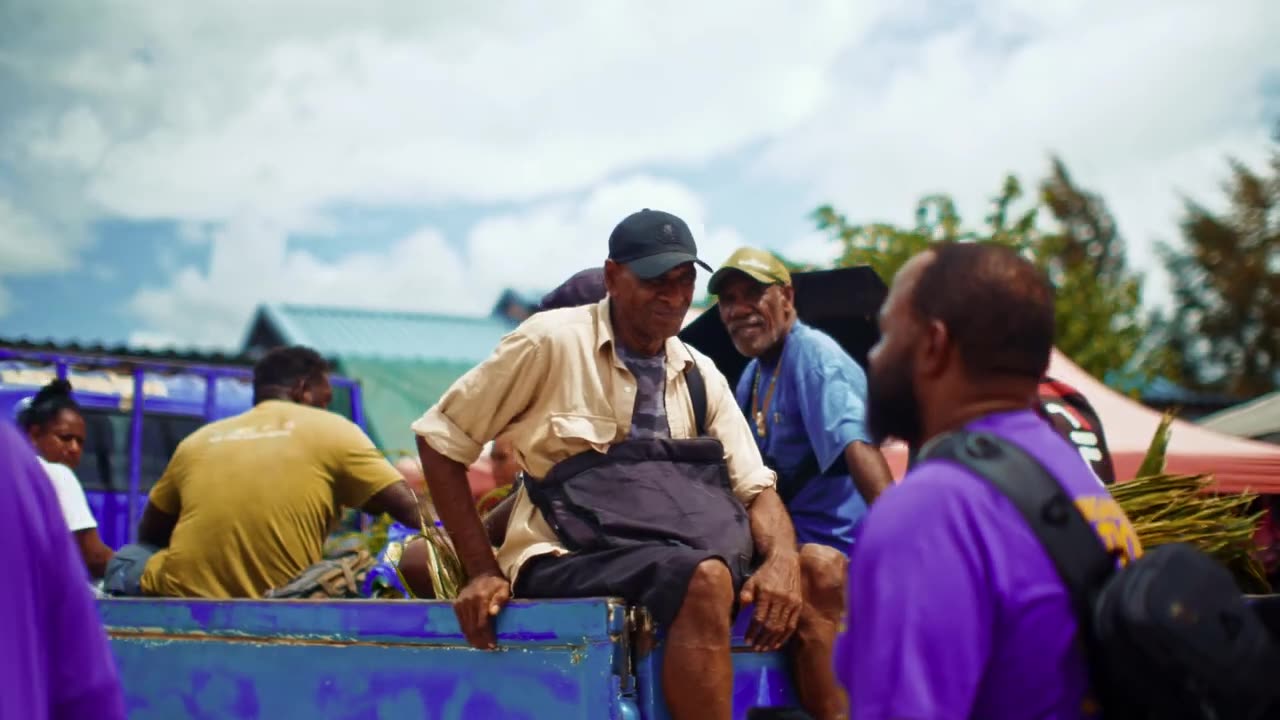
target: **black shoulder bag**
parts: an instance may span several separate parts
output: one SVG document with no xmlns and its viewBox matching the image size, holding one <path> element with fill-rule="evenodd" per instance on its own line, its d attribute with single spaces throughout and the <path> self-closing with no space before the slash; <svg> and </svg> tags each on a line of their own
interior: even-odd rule
<svg viewBox="0 0 1280 720">
<path fill-rule="evenodd" d="M 965 466 L 1000 490 L 1019 510 L 1047 552 L 1070 593 L 1088 660 L 1093 689 L 1107 720 L 1250 720 L 1263 717 L 1280 692 L 1276 649 L 1264 625 L 1238 589 L 1230 573 L 1210 557 L 1186 543 L 1158 546 L 1121 568 L 1062 486 L 1041 464 L 1017 446 L 988 433 L 958 432 L 941 436 L 923 447 L 918 461 L 949 460 Z"/>
</svg>

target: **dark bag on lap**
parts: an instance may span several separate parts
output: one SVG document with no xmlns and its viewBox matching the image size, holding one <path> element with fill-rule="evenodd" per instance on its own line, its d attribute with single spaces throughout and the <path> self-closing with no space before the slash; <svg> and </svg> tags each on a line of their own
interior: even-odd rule
<svg viewBox="0 0 1280 720">
<path fill-rule="evenodd" d="M 704 550 L 721 557 L 738 578 L 747 575 L 754 551 L 747 510 L 732 492 L 721 442 L 705 436 L 706 396 L 704 381 L 696 366 L 685 372 L 694 407 L 698 438 L 685 440 L 661 439 L 628 440 L 612 445 L 607 453 L 585 452 L 557 463 L 544 479 L 527 481 L 525 490 L 566 547 L 573 551 L 584 552 L 647 544 L 666 544 Z"/>
<path fill-rule="evenodd" d="M 644 544 L 671 544 L 709 551 L 723 558 L 734 572 L 746 574 L 754 551 L 746 509 L 732 493 L 724 464 L 722 443 L 710 437 L 691 440 L 634 440 L 616 444 L 605 454 L 593 452 L 576 455 L 556 465 L 544 480 L 529 482 L 526 491 L 565 545 L 572 551 L 593 551 Z"/>
</svg>

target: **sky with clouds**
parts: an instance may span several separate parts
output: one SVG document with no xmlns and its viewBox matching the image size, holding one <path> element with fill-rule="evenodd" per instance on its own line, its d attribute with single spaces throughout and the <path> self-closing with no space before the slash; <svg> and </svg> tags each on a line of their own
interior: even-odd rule
<svg viewBox="0 0 1280 720">
<path fill-rule="evenodd" d="M 393 0 L 163 3 L 123 0 L 90 8 L 70 0 L 0 1 L 0 336 L 226 348 L 238 345 L 256 304 L 279 301 L 468 314 L 486 314 L 504 287 L 540 291 L 604 257 L 608 232 L 621 217 L 641 207 L 667 208 L 691 222 L 706 260 L 718 263 L 740 244 L 762 245 L 814 262 L 830 259 L 837 248 L 815 232 L 807 213 L 828 201 L 856 220 L 908 222 L 920 195 L 948 191 L 975 220 L 1007 171 L 1035 182 L 1058 152 L 1081 184 L 1105 195 L 1157 301 L 1167 282 L 1153 261 L 1153 243 L 1176 239 L 1180 195 L 1216 200 L 1229 155 L 1257 163 L 1280 114 L 1280 4 L 1271 0 L 1137 0 L 1115 3 L 1057 0 L 627 1 L 408 3 Z"/>
</svg>

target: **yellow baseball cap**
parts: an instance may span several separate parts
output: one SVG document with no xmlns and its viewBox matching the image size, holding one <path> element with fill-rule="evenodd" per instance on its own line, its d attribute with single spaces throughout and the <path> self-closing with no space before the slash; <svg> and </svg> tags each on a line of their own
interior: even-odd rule
<svg viewBox="0 0 1280 720">
<path fill-rule="evenodd" d="M 733 272 L 740 272 L 765 285 L 779 284 L 791 285 L 791 277 L 787 268 L 776 256 L 765 250 L 747 247 L 737 249 L 720 268 L 709 278 L 708 289 L 711 294 L 719 294 L 719 289 L 725 278 Z"/>
</svg>

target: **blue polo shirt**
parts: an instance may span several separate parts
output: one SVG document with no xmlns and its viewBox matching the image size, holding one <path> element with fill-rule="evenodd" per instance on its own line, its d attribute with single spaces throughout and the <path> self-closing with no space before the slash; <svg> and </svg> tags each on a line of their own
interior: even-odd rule
<svg viewBox="0 0 1280 720">
<path fill-rule="evenodd" d="M 754 358 L 748 365 L 737 383 L 736 396 L 766 462 L 779 473 L 779 491 L 787 505 L 800 543 L 820 543 L 847 553 L 852 545 L 854 529 L 868 508 L 855 486 L 844 459 L 844 450 L 853 441 L 870 442 L 865 423 L 867 388 L 866 372 L 829 336 L 796 320 L 775 367 Z M 763 406 L 771 381 L 781 369 L 765 418 L 765 434 L 761 437 L 751 410 L 752 389 L 759 374 L 758 406 Z"/>
</svg>

